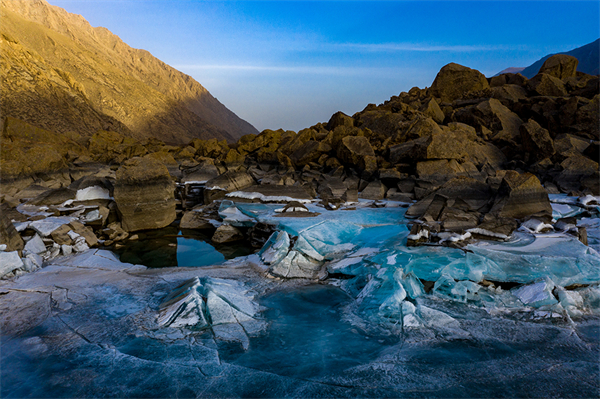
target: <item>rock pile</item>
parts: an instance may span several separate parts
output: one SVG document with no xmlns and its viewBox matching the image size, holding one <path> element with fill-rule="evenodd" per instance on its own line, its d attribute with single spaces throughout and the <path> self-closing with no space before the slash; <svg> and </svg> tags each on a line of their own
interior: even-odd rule
<svg viewBox="0 0 600 399">
<path fill-rule="evenodd" d="M 74 216 L 91 227 L 103 243 L 114 244 L 136 230 L 164 227 L 175 220 L 177 203 L 184 212 L 181 223 L 184 228 L 216 229 L 223 222 L 211 202 L 225 200 L 290 203 L 320 199 L 325 209 L 338 209 L 341 204 L 355 202 L 360 199 L 401 201 L 408 206 L 407 215 L 416 219 L 408 244 L 428 242 L 459 243 L 469 237 L 503 238 L 532 218 L 546 224 L 552 219 L 548 194 L 567 193 L 574 196 L 599 195 L 599 77 L 575 72 L 576 60 L 564 55 L 549 58 L 533 79 L 510 73 L 487 79 L 480 72 L 452 63 L 440 70 L 430 89 L 413 88 L 379 105 L 371 104 L 351 117 L 338 112 L 328 121 L 300 131 L 266 130 L 257 135 L 245 135 L 232 145 L 224 141 L 195 139 L 183 147 L 171 146 L 155 139 L 139 142 L 114 132 L 98 131 L 86 140 L 76 135 L 61 135 L 40 129 L 13 118 L 4 118 L 2 133 L 2 202 L 9 209 L 26 206 L 48 206 L 45 216 Z M 24 251 L 17 235 L 12 231 L 10 220 L 20 223 L 23 212 L 16 218 L 3 219 L 1 238 L 9 251 Z M 241 218 L 240 225 L 224 222 L 239 231 L 222 226 L 214 240 L 220 242 L 246 237 L 248 229 Z M 27 215 L 30 222 L 42 215 Z"/>
</svg>

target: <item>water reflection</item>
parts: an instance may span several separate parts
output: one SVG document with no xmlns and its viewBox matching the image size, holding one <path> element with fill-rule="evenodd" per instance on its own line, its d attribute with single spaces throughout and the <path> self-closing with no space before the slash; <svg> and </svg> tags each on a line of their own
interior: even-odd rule
<svg viewBox="0 0 600 399">
<path fill-rule="evenodd" d="M 125 241 L 123 247 L 113 249 L 122 262 L 145 265 L 154 268 L 179 266 L 180 267 L 199 267 L 217 264 L 229 259 L 254 253 L 254 249 L 245 241 L 228 244 L 213 245 L 211 241 L 212 232 L 205 232 L 194 230 L 181 230 L 177 227 L 169 226 L 162 229 L 137 232 L 139 239 L 132 241 Z"/>
</svg>

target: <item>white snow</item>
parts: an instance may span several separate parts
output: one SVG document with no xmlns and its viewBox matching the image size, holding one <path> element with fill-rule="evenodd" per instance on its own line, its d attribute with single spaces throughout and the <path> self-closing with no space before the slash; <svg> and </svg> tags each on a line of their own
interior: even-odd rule
<svg viewBox="0 0 600 399">
<path fill-rule="evenodd" d="M 479 228 L 472 228 L 467 230 L 467 232 L 474 234 L 482 235 L 501 239 L 507 239 L 510 238 L 506 235 L 500 233 L 496 233 L 485 229 Z"/>
<path fill-rule="evenodd" d="M 84 189 L 77 190 L 76 195 L 76 201 L 82 201 L 100 199 L 111 199 L 110 194 L 108 189 L 94 185 L 96 186 L 91 186 Z"/>
<path fill-rule="evenodd" d="M 247 199 L 253 200 L 257 199 L 263 202 L 289 202 L 296 201 L 302 203 L 309 203 L 312 201 L 309 199 L 302 199 L 294 198 L 287 196 L 268 196 L 257 192 L 253 192 L 235 191 L 226 195 L 227 197 L 231 197 Z"/>
</svg>

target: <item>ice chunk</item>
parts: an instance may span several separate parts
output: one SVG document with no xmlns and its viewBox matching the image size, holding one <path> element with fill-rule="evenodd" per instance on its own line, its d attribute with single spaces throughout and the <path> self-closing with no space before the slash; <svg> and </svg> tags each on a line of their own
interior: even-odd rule
<svg viewBox="0 0 600 399">
<path fill-rule="evenodd" d="M 318 261 L 322 261 L 326 258 L 318 252 L 307 240 L 304 236 L 300 235 L 297 239 L 294 245 L 294 249 Z"/>
<path fill-rule="evenodd" d="M 424 287 L 420 280 L 412 273 L 408 273 L 403 277 L 401 281 L 402 285 L 406 291 L 407 294 L 410 298 L 415 299 L 420 296 L 425 294 Z"/>
<path fill-rule="evenodd" d="M 354 237 L 358 235 L 363 228 L 350 223 L 332 221 L 324 221 L 309 227 L 303 230 L 299 233 L 299 238 L 302 237 L 320 255 L 327 259 L 332 259 L 333 255 L 344 253 L 353 249 L 354 245 L 350 243 Z"/>
<path fill-rule="evenodd" d="M 347 257 L 339 260 L 332 261 L 327 264 L 327 269 L 329 273 L 340 273 L 350 275 L 354 275 L 353 271 L 355 271 L 357 266 L 363 261 L 363 257 Z"/>
<path fill-rule="evenodd" d="M 421 327 L 422 325 L 415 313 L 417 308 L 411 302 L 405 301 L 402 304 L 402 322 L 404 328 L 412 328 Z"/>
<path fill-rule="evenodd" d="M 256 315 L 260 309 L 251 296 L 241 283 L 235 281 L 209 278 L 201 278 L 196 277 L 183 283 L 167 296 L 159 309 L 158 322 L 160 327 L 183 327 L 195 330 L 207 328 L 211 326 L 218 338 L 236 340 L 249 343 L 243 326 L 248 325 L 250 331 L 257 331 Z M 221 326 L 235 323 L 238 327 L 225 328 Z M 215 327 L 219 327 L 218 332 Z"/>
<path fill-rule="evenodd" d="M 257 223 L 255 219 L 245 214 L 241 211 L 235 206 L 230 206 L 223 209 L 223 205 L 219 210 L 219 214 L 223 220 L 224 223 L 239 227 L 248 227 L 252 226 Z"/>
<path fill-rule="evenodd" d="M 441 311 L 419 304 L 417 308 L 418 313 L 420 317 L 427 326 L 431 328 L 460 328 L 460 324 L 458 321 L 447 314 Z"/>
<path fill-rule="evenodd" d="M 554 291 L 557 295 L 561 305 L 568 312 L 571 317 L 577 317 L 581 315 L 583 307 L 584 307 L 583 298 L 580 292 L 574 291 L 569 291 L 564 289 L 563 287 L 557 286 Z"/>
<path fill-rule="evenodd" d="M 451 300 L 465 303 L 469 300 L 475 300 L 479 298 L 475 296 L 481 287 L 477 284 L 468 280 L 462 280 L 457 282 L 452 278 L 447 275 L 442 275 L 436 282 L 433 289 L 436 294 Z"/>
<path fill-rule="evenodd" d="M 43 237 L 46 237 L 63 225 L 67 224 L 77 219 L 72 217 L 60 216 L 62 217 L 50 217 L 32 222 L 29 227 L 34 230 Z"/>
<path fill-rule="evenodd" d="M 91 186 L 83 189 L 77 190 L 76 195 L 76 201 L 82 201 L 100 199 L 111 199 L 110 194 L 108 189 L 98 186 Z"/>
<path fill-rule="evenodd" d="M 485 229 L 479 228 L 471 228 L 466 231 L 472 234 L 476 234 L 489 237 L 505 240 L 509 238 L 507 235 L 490 231 Z"/>
<path fill-rule="evenodd" d="M 263 247 L 259 253 L 259 255 L 264 263 L 268 265 L 273 264 L 279 263 L 289 252 L 290 240 L 289 235 L 284 231 L 279 231 L 273 233 Z"/>
<path fill-rule="evenodd" d="M 43 259 L 40 255 L 31 253 L 32 254 L 29 254 L 24 258 L 22 260 L 24 264 L 24 267 L 26 271 L 31 272 L 41 268 L 43 263 Z"/>
<path fill-rule="evenodd" d="M 46 247 L 44 243 L 38 234 L 35 234 L 25 245 L 24 250 L 26 253 L 33 254 L 39 254 L 45 251 L 46 251 Z"/>
<path fill-rule="evenodd" d="M 512 291 L 512 292 L 523 304 L 534 307 L 539 307 L 547 305 L 553 305 L 558 302 L 552 293 L 552 289 L 554 288 L 554 284 L 550 279 L 546 279 L 535 283 L 534 284 L 526 285 Z"/>
<path fill-rule="evenodd" d="M 458 242 L 466 240 L 472 237 L 470 232 L 466 232 L 462 234 L 455 233 L 451 232 L 442 232 L 437 234 L 437 237 L 441 239 L 439 243 L 450 242 Z"/>
<path fill-rule="evenodd" d="M 22 268 L 24 265 L 17 251 L 7 252 L 2 251 L 0 254 L 0 278 L 13 271 Z"/>
<path fill-rule="evenodd" d="M 276 264 L 272 265 L 270 270 L 272 274 L 288 278 L 308 278 L 312 279 L 316 278 L 322 266 L 322 262 L 313 259 L 295 250 L 290 250 L 286 257 Z"/>
<path fill-rule="evenodd" d="M 594 205 L 599 205 L 600 201 L 600 197 L 595 197 L 591 195 L 586 195 L 578 198 L 578 203 L 579 203 L 585 206 Z"/>
<path fill-rule="evenodd" d="M 553 229 L 552 225 L 548 224 L 545 223 L 536 219 L 529 219 L 524 223 L 520 226 L 522 227 L 533 233 L 539 233 L 553 231 Z"/>
</svg>

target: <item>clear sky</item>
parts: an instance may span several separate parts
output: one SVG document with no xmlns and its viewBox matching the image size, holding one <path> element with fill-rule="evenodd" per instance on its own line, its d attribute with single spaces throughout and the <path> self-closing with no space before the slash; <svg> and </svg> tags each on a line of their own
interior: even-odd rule
<svg viewBox="0 0 600 399">
<path fill-rule="evenodd" d="M 487 1 L 442 2 L 426 1 L 329 1 L 210 1 L 188 0 L 47 0 L 52 4 L 83 16 L 94 26 L 105 26 L 132 47 L 145 49 L 168 64 L 194 77 L 225 105 L 259 130 L 283 128 L 296 131 L 319 122 L 326 122 L 333 113 L 340 110 L 350 115 L 361 110 L 369 103 L 380 103 L 414 86 L 429 87 L 442 65 L 453 62 L 475 68 L 489 77 L 510 66 L 528 66 L 546 54 L 570 50 L 596 40 L 600 35 L 600 1 L 567 1 L 499 2 Z"/>
</svg>

